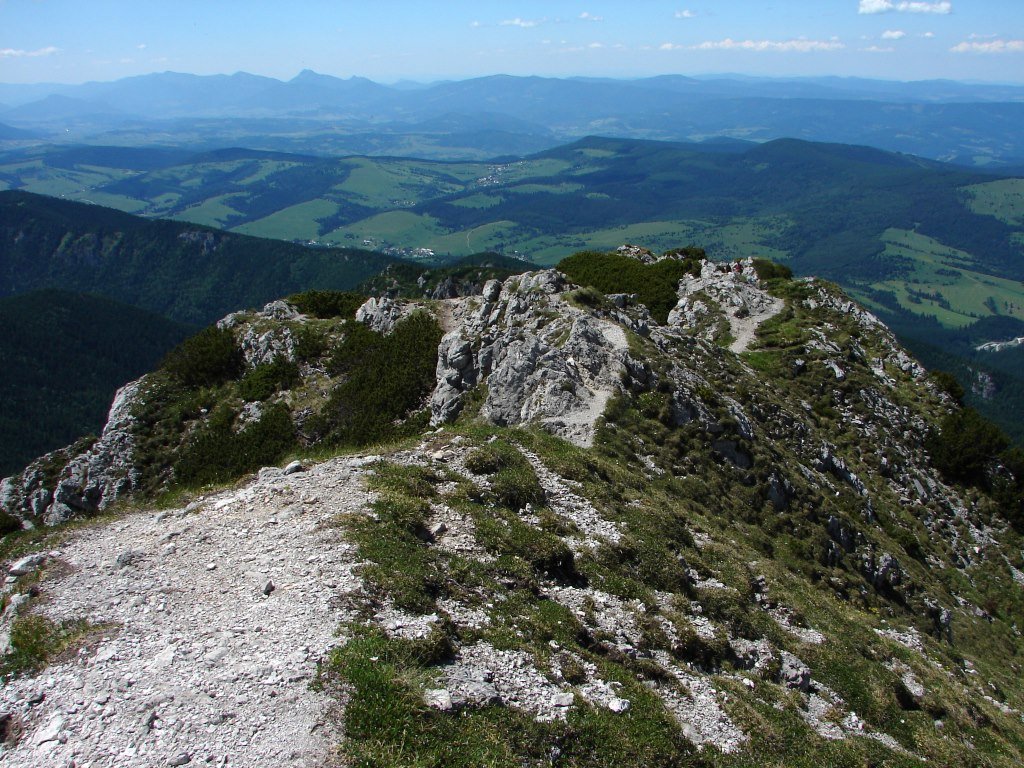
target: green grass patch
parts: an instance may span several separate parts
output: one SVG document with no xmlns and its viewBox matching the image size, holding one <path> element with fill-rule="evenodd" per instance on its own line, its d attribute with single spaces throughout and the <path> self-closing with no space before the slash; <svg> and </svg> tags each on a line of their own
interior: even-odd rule
<svg viewBox="0 0 1024 768">
<path fill-rule="evenodd" d="M 694 751 L 653 693 L 615 669 L 601 670 L 614 675 L 633 704 L 630 711 L 620 715 L 587 706 L 576 707 L 566 722 L 537 723 L 530 714 L 497 705 L 448 713 L 429 710 L 423 703 L 423 688 L 428 687 L 430 674 L 420 647 L 407 641 L 391 640 L 376 632 L 364 632 L 334 653 L 329 672 L 345 681 L 352 689 L 345 715 L 346 739 L 342 747 L 353 766 L 506 767 L 558 765 L 566 768 L 639 766 L 668 767 L 700 764 L 693 760 Z"/>
<path fill-rule="evenodd" d="M 83 619 L 66 620 L 58 623 L 38 614 L 26 613 L 15 618 L 10 627 L 10 651 L 0 659 L 0 679 L 36 673 L 42 669 L 51 661 L 90 634 L 103 629 Z"/>
<path fill-rule="evenodd" d="M 1011 178 L 968 186 L 964 190 L 968 196 L 968 207 L 975 213 L 992 216 L 1009 225 L 1024 226 L 1024 178 Z"/>
</svg>

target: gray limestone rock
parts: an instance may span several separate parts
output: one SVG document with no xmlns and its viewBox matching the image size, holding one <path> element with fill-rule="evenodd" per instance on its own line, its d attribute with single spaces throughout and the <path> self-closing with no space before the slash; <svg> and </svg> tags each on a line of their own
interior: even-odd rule
<svg viewBox="0 0 1024 768">
<path fill-rule="evenodd" d="M 11 576 L 18 577 L 30 574 L 36 570 L 46 561 L 47 557 L 46 553 L 34 553 L 21 558 L 11 565 L 7 572 Z"/>
<path fill-rule="evenodd" d="M 631 705 L 630 701 L 626 699 L 617 697 L 610 699 L 607 706 L 613 713 L 623 713 L 629 710 Z"/>
<path fill-rule="evenodd" d="M 773 506 L 778 511 L 783 511 L 789 507 L 790 501 L 794 494 L 794 489 L 789 480 L 781 476 L 776 472 L 772 472 L 768 480 L 768 499 Z"/>
<path fill-rule="evenodd" d="M 424 692 L 424 702 L 428 707 L 442 711 L 448 711 L 452 709 L 454 705 L 452 697 L 449 691 L 445 689 L 429 689 Z"/>
<path fill-rule="evenodd" d="M 139 396 L 140 380 L 126 385 L 117 392 L 109 412 L 107 422 L 98 440 L 78 454 L 72 456 L 70 449 L 49 454 L 30 464 L 19 476 L 5 479 L 0 496 L 6 511 L 25 522 L 53 525 L 81 515 L 90 514 L 104 509 L 117 500 L 130 494 L 138 481 L 138 471 L 133 464 L 135 439 L 132 431 L 134 424 L 133 409 Z M 55 477 L 43 469 L 55 463 L 63 467 Z"/>
<path fill-rule="evenodd" d="M 805 692 L 810 689 L 811 677 L 811 670 L 794 655 L 785 651 L 780 651 L 781 662 L 777 678 L 779 683 L 789 688 Z"/>
<path fill-rule="evenodd" d="M 355 319 L 379 333 L 386 334 L 390 333 L 398 323 L 416 309 L 418 305 L 387 297 L 372 297 L 356 310 Z"/>
<path fill-rule="evenodd" d="M 627 345 L 622 327 L 566 303 L 559 294 L 569 286 L 563 275 L 553 270 L 513 276 L 501 284 L 489 281 L 484 288 L 482 305 L 478 299 L 463 300 L 453 311 L 460 319 L 457 327 L 444 336 L 439 347 L 435 389 L 431 397 L 432 424 L 437 425 L 453 420 L 461 411 L 465 394 L 486 380 L 487 395 L 480 412 L 487 421 L 504 426 L 539 423 L 555 433 L 585 445 L 592 440 L 594 425 L 612 394 L 620 390 Z"/>
</svg>

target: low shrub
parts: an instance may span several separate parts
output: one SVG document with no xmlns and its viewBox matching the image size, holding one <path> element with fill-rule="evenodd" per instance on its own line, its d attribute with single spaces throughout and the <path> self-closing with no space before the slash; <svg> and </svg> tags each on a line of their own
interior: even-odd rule
<svg viewBox="0 0 1024 768">
<path fill-rule="evenodd" d="M 435 319 L 426 312 L 417 312 L 401 322 L 386 336 L 372 331 L 361 324 L 351 323 L 342 342 L 331 356 L 328 366 L 331 373 L 345 378 L 335 387 L 315 426 L 332 444 L 363 445 L 398 435 L 398 423 L 420 407 L 434 387 L 438 346 L 443 333 Z"/>
<path fill-rule="evenodd" d="M 159 366 L 186 387 L 193 388 L 216 385 L 237 377 L 243 372 L 244 362 L 241 350 L 236 346 L 233 334 L 229 329 L 222 329 L 215 326 L 210 326 L 186 340 L 170 351 Z"/>
<path fill-rule="evenodd" d="M 935 467 L 949 479 L 984 486 L 986 482 L 986 470 L 1009 445 L 1009 440 L 997 426 L 987 420 L 972 408 L 961 408 L 944 417 L 937 430 L 930 431 L 926 445 L 931 454 Z"/>
<path fill-rule="evenodd" d="M 790 280 L 793 276 L 792 270 L 787 266 L 762 258 L 754 258 L 753 265 L 759 280 L 767 281 L 775 279 Z"/>
<path fill-rule="evenodd" d="M 941 390 L 951 397 L 956 403 L 961 403 L 965 395 L 965 391 L 963 387 L 952 374 L 941 370 L 934 370 L 929 373 L 929 376 Z"/>
<path fill-rule="evenodd" d="M 269 464 L 275 464 L 295 446 L 295 428 L 288 410 L 284 405 L 278 404 L 266 409 L 259 420 L 246 426 L 238 432 L 233 431 L 235 415 L 227 406 L 217 409 L 206 424 L 180 451 L 174 466 L 174 478 L 185 486 L 197 486 L 230 480 Z"/>
<path fill-rule="evenodd" d="M 557 267 L 578 285 L 591 287 L 604 294 L 615 293 L 636 294 L 658 322 L 664 323 L 670 311 L 678 301 L 677 290 L 679 281 L 687 274 L 699 273 L 700 261 L 704 256 L 703 250 L 695 248 L 676 250 L 687 255 L 683 259 L 673 258 L 665 259 L 652 264 L 645 264 L 635 259 L 618 253 L 580 252 L 568 257 L 560 262 Z"/>
<path fill-rule="evenodd" d="M 296 364 L 282 357 L 278 357 L 271 362 L 258 366 L 247 373 L 239 382 L 239 396 L 244 400 L 249 402 L 265 400 L 278 391 L 289 388 L 299 380 L 299 370 Z"/>
<path fill-rule="evenodd" d="M 300 313 L 323 319 L 338 317 L 347 318 L 354 318 L 356 310 L 366 301 L 366 297 L 359 293 L 323 290 L 311 290 L 305 292 L 294 294 L 286 298 L 286 302 L 296 307 Z"/>
<path fill-rule="evenodd" d="M 311 362 L 317 360 L 323 356 L 329 347 L 329 340 L 327 335 L 318 329 L 309 325 L 303 325 L 293 332 L 293 337 L 295 341 L 295 357 L 298 362 Z"/>
<path fill-rule="evenodd" d="M 22 530 L 21 523 L 19 519 L 9 514 L 5 510 L 0 510 L 0 537 Z"/>
</svg>

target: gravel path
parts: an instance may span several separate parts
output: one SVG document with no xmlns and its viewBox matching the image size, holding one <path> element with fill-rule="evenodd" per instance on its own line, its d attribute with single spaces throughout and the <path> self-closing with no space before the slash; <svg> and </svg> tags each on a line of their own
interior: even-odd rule
<svg viewBox="0 0 1024 768">
<path fill-rule="evenodd" d="M 335 631 L 345 617 L 341 598 L 358 590 L 353 549 L 329 523 L 335 516 L 362 511 L 370 499 L 360 476 L 368 459 L 342 457 L 292 475 L 267 469 L 251 484 L 170 512 L 141 512 L 79 532 L 48 560 L 49 574 L 32 609 L 55 619 L 82 618 L 111 627 L 70 658 L 51 665 L 38 676 L 16 679 L 0 695 L 5 710 L 13 712 L 23 735 L 15 747 L 0 753 L 0 761 L 7 768 L 157 766 L 198 764 L 224 766 L 310 766 L 330 763 L 330 747 L 340 739 L 325 723 L 340 721 L 328 697 L 309 688 L 318 663 L 336 642 Z"/>
<path fill-rule="evenodd" d="M 729 348 L 733 352 L 738 354 L 747 350 L 756 337 L 756 331 L 760 325 L 781 311 L 785 305 L 784 301 L 770 296 L 764 292 L 760 302 L 751 302 L 750 313 L 742 317 L 737 317 L 733 314 L 727 313 L 727 318 L 730 325 L 730 331 L 734 339 Z"/>
</svg>

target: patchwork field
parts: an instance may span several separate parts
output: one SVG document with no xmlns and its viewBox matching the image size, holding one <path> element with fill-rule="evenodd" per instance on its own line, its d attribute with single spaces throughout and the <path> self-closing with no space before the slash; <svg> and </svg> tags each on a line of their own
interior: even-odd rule
<svg viewBox="0 0 1024 768">
<path fill-rule="evenodd" d="M 899 277 L 877 282 L 872 287 L 893 293 L 902 308 L 915 314 L 935 317 L 942 325 L 951 328 L 959 328 L 986 317 L 997 316 L 1024 318 L 1024 285 L 1019 281 L 992 276 L 979 270 L 979 259 L 966 252 L 946 246 L 929 237 L 908 230 L 888 229 L 881 238 L 886 247 L 880 256 L 897 264 L 900 270 Z"/>
<path fill-rule="evenodd" d="M 879 292 L 890 296 L 888 306 L 956 329 L 987 317 L 1017 317 L 1024 302 L 1024 179 L 999 177 L 865 148 L 782 140 L 760 145 L 705 145 L 592 138 L 520 159 L 500 162 L 444 162 L 410 158 L 358 156 L 335 158 L 235 149 L 185 156 L 164 150 L 101 148 L 52 148 L 0 155 L 0 185 L 101 204 L 150 217 L 167 217 L 268 238 L 406 252 L 429 249 L 443 260 L 490 249 L 549 265 L 580 249 L 608 250 L 628 241 L 658 251 L 693 243 L 715 258 L 762 257 L 788 262 L 797 272 L 818 274 L 836 280 L 879 309 Z"/>
</svg>

